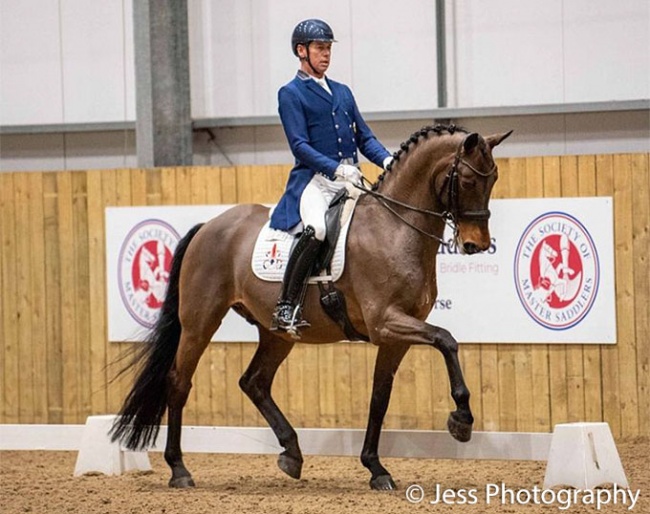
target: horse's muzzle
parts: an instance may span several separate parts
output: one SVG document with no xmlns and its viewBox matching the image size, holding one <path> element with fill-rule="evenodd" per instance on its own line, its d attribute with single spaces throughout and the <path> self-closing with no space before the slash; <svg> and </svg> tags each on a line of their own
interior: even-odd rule
<svg viewBox="0 0 650 514">
<path fill-rule="evenodd" d="M 482 251 L 477 244 L 476 244 L 472 242 L 465 242 L 463 245 L 463 253 L 470 255 L 478 253 Z"/>
</svg>

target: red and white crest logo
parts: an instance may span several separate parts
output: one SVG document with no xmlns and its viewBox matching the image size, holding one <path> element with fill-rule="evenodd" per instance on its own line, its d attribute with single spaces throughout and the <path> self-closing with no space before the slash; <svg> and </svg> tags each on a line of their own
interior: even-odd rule
<svg viewBox="0 0 650 514">
<path fill-rule="evenodd" d="M 147 328 L 153 327 L 166 294 L 173 253 L 180 238 L 179 234 L 166 222 L 159 220 L 146 220 L 135 226 L 129 233 L 122 244 L 119 256 L 119 287 L 122 300 L 128 312 L 138 323 Z"/>
<path fill-rule="evenodd" d="M 549 212 L 535 219 L 524 232 L 517 247 L 514 268 L 516 289 L 520 300 L 529 315 L 539 324 L 549 329 L 564 330 L 576 325 L 588 314 L 595 300 L 599 284 L 599 262 L 595 244 L 584 226 L 575 218 L 565 213 L 557 212 Z"/>
</svg>

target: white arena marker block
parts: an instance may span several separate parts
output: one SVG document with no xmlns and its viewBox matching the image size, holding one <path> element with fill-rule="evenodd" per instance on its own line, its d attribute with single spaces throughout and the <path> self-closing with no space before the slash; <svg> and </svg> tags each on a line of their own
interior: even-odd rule
<svg viewBox="0 0 650 514">
<path fill-rule="evenodd" d="M 572 423 L 556 425 L 553 433 L 544 482 L 544 489 L 559 485 L 564 486 L 571 486 L 584 490 L 607 484 L 615 484 L 624 488 L 629 488 L 628 483 L 609 425 L 603 422 L 597 423 Z"/>
<path fill-rule="evenodd" d="M 148 471 L 152 470 L 147 452 L 134 452 L 122 450 L 118 442 L 112 443 L 108 433 L 117 415 L 103 415 L 101 416 L 89 416 L 86 421 L 82 437 L 74 472 L 74 476 L 79 476 L 91 473 L 101 473 L 107 475 L 118 475 L 131 470 Z"/>
</svg>

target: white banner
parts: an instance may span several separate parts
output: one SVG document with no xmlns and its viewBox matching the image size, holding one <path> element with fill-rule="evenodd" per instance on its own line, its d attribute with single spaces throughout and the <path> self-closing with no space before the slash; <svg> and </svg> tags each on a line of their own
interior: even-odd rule
<svg viewBox="0 0 650 514">
<path fill-rule="evenodd" d="M 487 252 L 474 256 L 459 255 L 442 246 L 437 259 L 438 299 L 428 319 L 429 323 L 446 328 L 461 342 L 498 343 L 616 343 L 612 199 L 608 197 L 492 200 L 490 204 L 492 245 Z M 164 296 L 171 257 L 178 241 L 194 224 L 206 221 L 232 207 L 228 205 L 210 206 L 126 207 L 106 208 L 106 230 L 109 336 L 110 341 L 140 341 L 155 320 Z M 257 341 L 257 330 L 230 310 L 213 341 Z"/>
</svg>

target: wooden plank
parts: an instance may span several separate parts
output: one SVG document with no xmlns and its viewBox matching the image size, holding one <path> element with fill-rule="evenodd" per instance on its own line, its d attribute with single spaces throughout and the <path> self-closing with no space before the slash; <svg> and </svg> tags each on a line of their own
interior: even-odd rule
<svg viewBox="0 0 650 514">
<path fill-rule="evenodd" d="M 44 265 L 45 281 L 45 299 L 47 307 L 45 324 L 46 328 L 46 354 L 48 365 L 47 383 L 48 423 L 63 424 L 63 374 L 61 316 L 61 271 L 58 211 L 58 199 L 56 172 L 43 174 L 44 235 L 45 255 Z"/>
<path fill-rule="evenodd" d="M 77 291 L 77 275 L 75 255 L 75 239 L 72 172 L 59 172 L 56 177 L 57 183 L 57 192 L 58 224 L 59 258 L 61 266 L 61 283 L 66 285 L 61 290 L 61 324 L 63 375 L 63 423 L 80 423 L 80 396 L 85 385 L 80 381 L 80 362 L 77 344 L 76 323 Z"/>
<path fill-rule="evenodd" d="M 515 374 L 515 365 L 516 349 L 515 345 L 509 344 L 503 344 L 499 346 L 497 367 L 498 365 L 498 380 L 500 412 L 499 413 L 499 430 L 504 431 L 517 431 L 517 398 Z"/>
<path fill-rule="evenodd" d="M 89 342 L 90 338 L 90 315 L 89 311 L 90 295 L 89 286 L 90 262 L 88 254 L 88 214 L 86 172 L 73 172 L 72 177 L 73 211 L 74 240 L 75 244 L 73 255 L 75 262 L 75 324 L 77 347 L 79 383 L 82 390 L 78 393 L 79 403 L 78 423 L 84 423 L 88 415 L 92 414 L 92 395 L 95 391 L 91 387 L 91 355 Z"/>
<path fill-rule="evenodd" d="M 650 298 L 650 260 L 648 256 L 648 250 L 650 246 L 650 170 L 648 154 L 631 155 L 633 202 L 633 229 L 634 283 L 635 322 L 636 358 L 637 371 L 639 435 L 650 436 L 650 316 L 649 312 Z"/>
<path fill-rule="evenodd" d="M 600 368 L 601 366 L 601 354 L 600 345 L 584 345 L 583 350 L 584 385 L 585 407 L 585 415 L 584 420 L 590 422 L 595 422 L 602 421 L 602 388 Z M 578 195 L 589 197 L 596 195 L 596 163 L 594 155 L 578 157 Z"/>
<path fill-rule="evenodd" d="M 583 345 L 567 345 L 566 353 L 567 395 L 568 422 L 574 422 L 583 421 L 585 418 L 585 397 L 584 380 Z M 579 196 L 579 186 L 578 159 L 574 156 L 566 156 L 562 158 L 561 167 L 562 171 L 561 178 L 561 188 L 563 197 L 575 197 Z"/>
<path fill-rule="evenodd" d="M 434 430 L 445 430 L 449 412 L 450 388 L 447 369 L 441 352 L 435 350 L 430 353 L 430 361 L 432 381 L 431 387 L 432 389 L 432 421 Z"/>
<path fill-rule="evenodd" d="M 461 344 L 459 350 L 459 357 L 465 380 L 470 392 L 470 404 L 475 420 L 474 430 L 483 430 L 478 426 L 482 424 L 482 414 L 481 410 L 482 404 L 482 395 L 480 367 L 481 355 L 480 344 Z M 418 426 L 418 428 L 433 428 L 429 426 Z M 429 382 L 433 379 L 429 376 Z M 420 401 L 418 398 L 418 408 Z M 420 386 L 418 385 L 418 392 Z"/>
<path fill-rule="evenodd" d="M 16 269 L 17 306 L 18 312 L 17 323 L 18 329 L 17 333 L 18 337 L 17 341 L 18 361 L 20 367 L 18 384 L 19 394 L 19 419 L 21 423 L 33 423 L 34 413 L 34 391 L 33 387 L 34 373 L 32 363 L 34 350 L 31 331 L 32 327 L 31 260 L 30 238 L 24 236 L 30 232 L 30 206 L 31 200 L 27 173 L 16 173 L 14 177 L 14 185 L 15 205 L 16 257 L 19 264 Z"/>
<path fill-rule="evenodd" d="M 639 431 L 635 327 L 634 278 L 632 165 L 630 155 L 614 155 L 614 198 L 615 242 L 616 293 L 617 297 L 618 339 L 619 373 L 621 432 L 621 436 L 636 436 Z"/>
<path fill-rule="evenodd" d="M 350 427 L 352 422 L 351 381 L 352 370 L 350 366 L 350 345 L 354 343 L 341 342 L 333 346 L 334 358 L 334 367 L 332 371 L 334 376 L 335 425 L 338 427 Z"/>
<path fill-rule="evenodd" d="M 107 413 L 107 376 L 106 372 L 107 358 L 107 335 L 106 302 L 107 298 L 106 281 L 106 260 L 104 211 L 105 207 L 102 192 L 102 171 L 98 170 L 87 171 L 88 249 L 89 289 L 89 327 L 90 364 L 91 412 L 95 414 Z"/>
<path fill-rule="evenodd" d="M 566 376 L 566 346 L 562 344 L 549 345 L 549 367 L 550 385 L 549 389 L 551 401 L 551 425 L 567 422 L 568 418 L 568 394 Z M 544 197 L 559 197 L 562 195 L 561 186 L 561 159 L 557 157 L 543 157 L 544 181 Z"/>
<path fill-rule="evenodd" d="M 309 345 L 297 344 L 294 347 L 286 362 L 287 370 L 287 402 L 285 414 L 294 427 L 304 427 L 306 406 L 304 401 L 305 395 L 304 387 L 305 381 L 305 367 L 303 361 L 306 348 Z M 251 348 L 256 345 L 250 344 Z"/>
<path fill-rule="evenodd" d="M 41 173 L 28 173 L 27 184 L 30 195 L 30 228 L 29 232 L 30 243 L 31 301 L 31 317 L 32 361 L 33 373 L 34 415 L 31 423 L 46 423 L 48 419 L 47 388 L 47 376 L 48 372 L 47 353 L 45 286 L 44 264 L 45 260 L 44 227 L 43 182 Z"/>
<path fill-rule="evenodd" d="M 497 345 L 493 344 L 481 344 L 481 358 L 480 369 L 482 386 L 481 389 L 481 421 L 479 422 L 482 430 L 487 431 L 497 431 L 502 430 L 500 423 L 500 407 L 498 358 Z"/>
<path fill-rule="evenodd" d="M 223 204 L 230 204 L 241 203 L 238 198 L 239 190 L 237 182 L 237 175 L 236 168 L 232 167 L 221 168 L 221 179 L 222 201 Z"/>
<path fill-rule="evenodd" d="M 371 392 L 370 386 L 371 378 L 368 374 L 366 363 L 367 359 L 368 344 L 364 343 L 354 343 L 350 345 L 350 366 L 351 372 L 350 389 L 351 411 L 351 418 L 350 427 L 355 428 L 365 428 L 369 409 L 369 400 Z"/>
<path fill-rule="evenodd" d="M 4 401 L 3 408 L 5 423 L 19 423 L 20 395 L 19 382 L 20 376 L 18 316 L 18 256 L 16 224 L 16 211 L 17 207 L 15 197 L 14 174 L 0 173 L 0 193 L 2 212 L 0 222 L 3 227 L 2 253 L 4 265 L 2 269 L 3 279 L 3 287 L 0 293 L 3 298 L 3 325 L 4 365 L 3 369 L 4 391 Z"/>
<path fill-rule="evenodd" d="M 162 191 L 162 176 L 160 168 L 147 169 L 145 174 L 146 182 L 146 189 L 147 205 L 162 205 L 163 192 Z"/>
<path fill-rule="evenodd" d="M 148 204 L 147 185 L 147 169 L 134 169 L 136 168 L 130 170 L 131 182 L 131 198 L 133 206 L 143 206 Z"/>
<path fill-rule="evenodd" d="M 315 345 L 296 345 L 299 347 L 293 350 L 298 351 L 301 356 L 301 360 L 303 371 L 303 380 L 302 384 L 303 398 L 304 405 L 302 426 L 314 428 L 320 426 L 320 406 L 319 371 L 319 348 Z"/>
<path fill-rule="evenodd" d="M 4 291 L 4 280 L 5 258 L 3 253 L 4 245 L 4 225 L 1 220 L 4 214 L 4 200 L 2 190 L 4 184 L 0 180 L 0 378 L 0 406 L 0 424 L 5 423 L 5 382 L 4 378 L 5 374 L 5 340 L 4 317 L 2 313 L 5 311 L 4 303 L 5 301 L 2 291 Z M 10 308 L 7 305 L 6 309 Z"/>
<path fill-rule="evenodd" d="M 336 400 L 334 379 L 335 359 L 334 350 L 334 345 L 330 344 L 318 345 L 318 372 L 319 394 L 319 423 L 322 428 L 331 428 L 336 426 Z"/>
<path fill-rule="evenodd" d="M 4 419 L 6 423 L 16 423 L 20 421 L 19 415 L 20 403 L 19 385 L 20 375 L 19 352 L 18 309 L 18 284 L 17 277 L 18 269 L 16 219 L 16 202 L 14 196 L 14 174 L 0 173 L 0 197 L 2 201 L 2 214 L 0 221 L 3 227 L 2 253 L 4 265 L 2 269 L 3 277 L 3 288 L 0 292 L 3 298 L 3 309 L 2 313 L 3 321 L 4 366 L 3 370 L 4 382 Z"/>
<path fill-rule="evenodd" d="M 160 201 L 162 205 L 176 205 L 176 190 L 177 186 L 176 181 L 176 168 L 167 167 L 160 169 L 160 179 L 161 197 Z"/>
<path fill-rule="evenodd" d="M 618 345 L 602 345 L 601 350 L 601 375 L 603 395 L 603 420 L 609 424 L 614 437 L 621 437 L 621 426 L 620 403 Z M 612 155 L 597 155 L 596 160 L 597 182 L 597 196 L 614 196 L 614 168 Z M 617 331 L 620 331 L 620 323 L 617 319 Z M 616 233 L 616 220 L 614 216 L 614 228 Z M 614 209 L 617 203 L 614 199 Z"/>
</svg>

